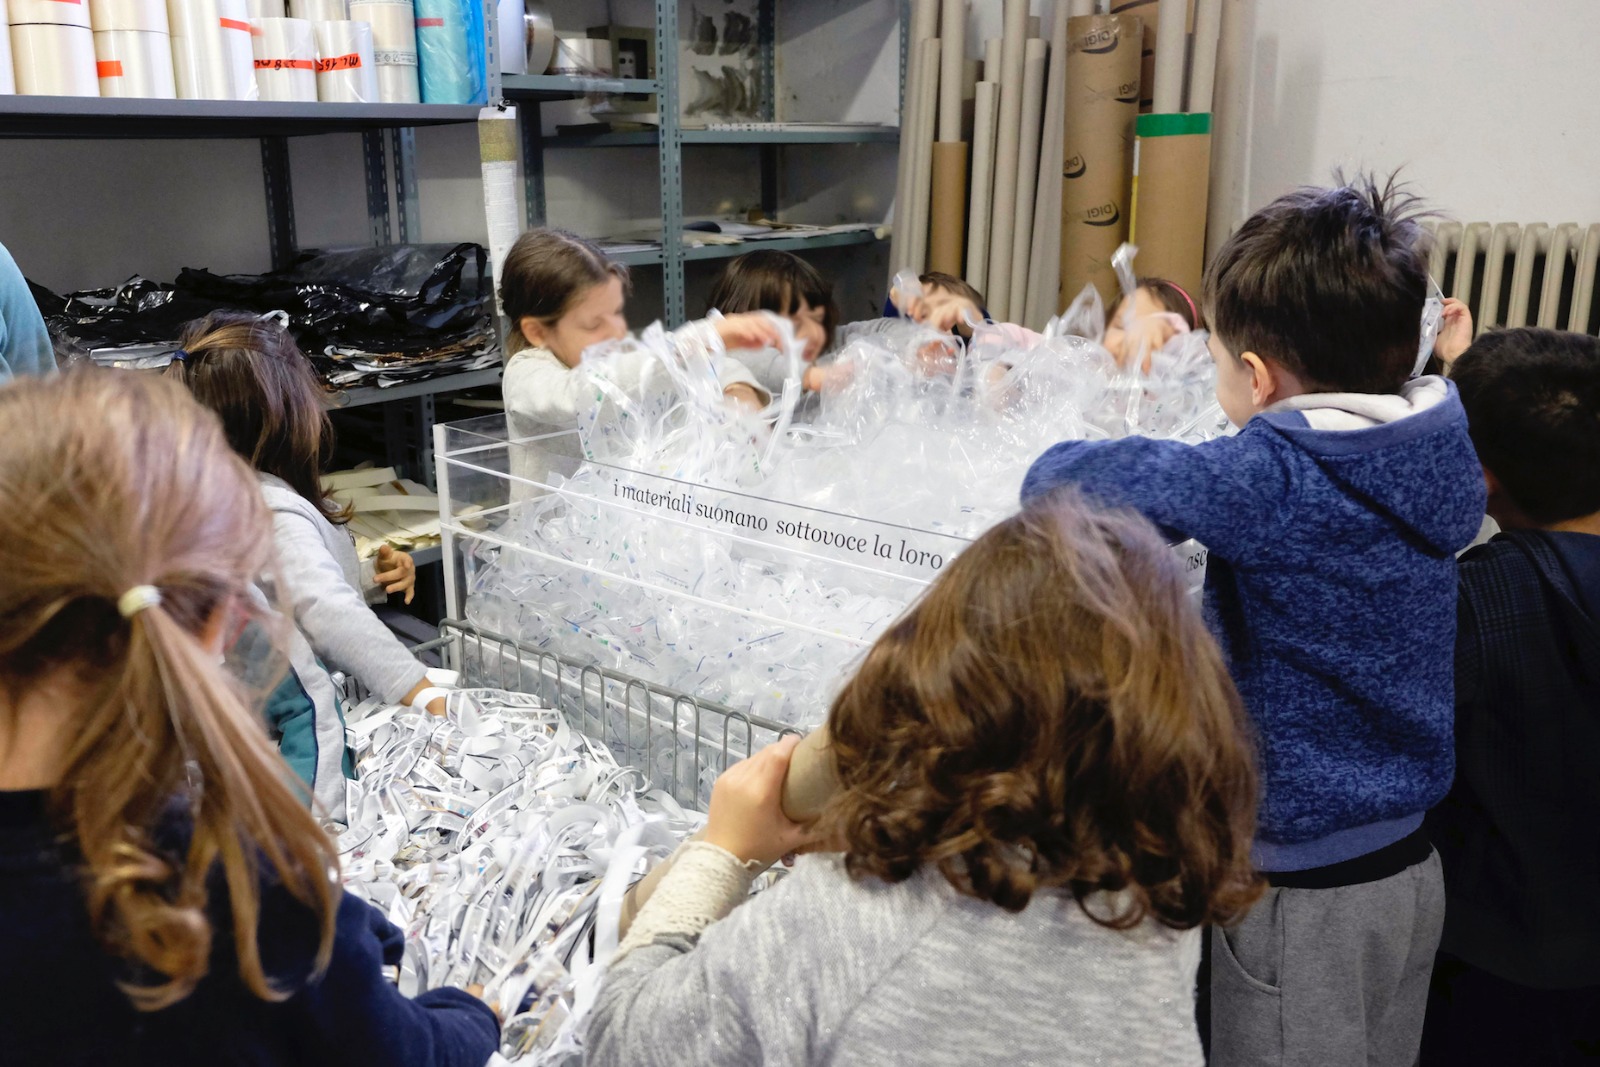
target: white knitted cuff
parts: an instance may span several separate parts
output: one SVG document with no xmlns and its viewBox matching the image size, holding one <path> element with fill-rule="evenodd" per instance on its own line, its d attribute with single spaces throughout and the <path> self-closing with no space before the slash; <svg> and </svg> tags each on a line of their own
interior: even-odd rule
<svg viewBox="0 0 1600 1067">
<path fill-rule="evenodd" d="M 717 845 L 691 840 L 680 847 L 672 859 L 672 865 L 633 921 L 615 957 L 617 961 L 634 949 L 649 945 L 664 936 L 676 935 L 694 938 L 715 921 L 725 916 L 749 895 L 751 885 L 759 870 L 752 870 L 731 853 Z"/>
</svg>

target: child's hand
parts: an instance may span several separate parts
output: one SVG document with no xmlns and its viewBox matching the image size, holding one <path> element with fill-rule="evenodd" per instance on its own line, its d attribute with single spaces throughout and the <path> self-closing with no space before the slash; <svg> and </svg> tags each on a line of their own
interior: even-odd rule
<svg viewBox="0 0 1600 1067">
<path fill-rule="evenodd" d="M 398 551 L 388 544 L 379 547 L 376 561 L 374 578 L 387 594 L 404 593 L 404 602 L 409 605 L 413 600 L 415 592 L 416 569 L 413 559 L 409 553 Z"/>
<path fill-rule="evenodd" d="M 1127 369 L 1136 358 L 1139 362 L 1140 373 L 1149 374 L 1153 354 L 1163 348 L 1178 331 L 1178 324 L 1183 321 L 1176 315 L 1163 313 L 1138 317 L 1129 329 L 1121 322 L 1108 323 L 1104 346 L 1112 355 L 1120 367 Z"/>
<path fill-rule="evenodd" d="M 790 735 L 731 767 L 718 778 L 714 787 L 703 839 L 730 852 L 742 862 L 774 863 L 786 855 L 803 850 L 812 840 L 807 825 L 794 822 L 784 815 L 781 804 L 782 791 L 791 755 L 801 738 Z"/>
<path fill-rule="evenodd" d="M 1470 310 L 1465 303 L 1454 298 L 1445 298 L 1433 350 L 1434 354 L 1449 368 L 1472 343 L 1474 325 Z"/>
<path fill-rule="evenodd" d="M 855 375 L 855 364 L 851 362 L 839 362 L 821 366 L 814 365 L 806 369 L 802 378 L 802 385 L 805 390 L 821 393 L 826 392 L 836 392 L 848 385 Z"/>
<path fill-rule="evenodd" d="M 760 394 L 750 385 L 743 383 L 736 383 L 725 387 L 724 396 L 735 406 L 742 409 L 750 414 L 758 415 L 764 410 L 766 405 L 762 400 Z"/>
<path fill-rule="evenodd" d="M 726 316 L 714 321 L 714 328 L 728 350 L 747 349 L 780 348 L 783 339 L 775 317 L 768 312 L 745 312 Z"/>
</svg>

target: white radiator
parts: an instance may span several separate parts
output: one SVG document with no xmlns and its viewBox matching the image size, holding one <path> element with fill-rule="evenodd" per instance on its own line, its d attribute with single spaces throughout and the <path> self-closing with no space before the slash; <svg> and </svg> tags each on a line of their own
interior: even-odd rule
<svg viewBox="0 0 1600 1067">
<path fill-rule="evenodd" d="M 1491 327 L 1537 326 L 1592 333 L 1596 301 L 1597 262 L 1600 258 L 1600 222 L 1584 228 L 1574 222 L 1552 225 L 1541 223 L 1440 222 L 1427 224 L 1435 239 L 1431 254 L 1430 273 L 1446 294 L 1464 301 L 1471 307 L 1477 334 Z"/>
</svg>

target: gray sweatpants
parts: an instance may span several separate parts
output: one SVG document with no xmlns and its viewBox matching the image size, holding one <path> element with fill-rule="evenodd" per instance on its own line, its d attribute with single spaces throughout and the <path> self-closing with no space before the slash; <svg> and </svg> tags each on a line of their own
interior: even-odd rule
<svg viewBox="0 0 1600 1067">
<path fill-rule="evenodd" d="M 1435 851 L 1424 861 L 1380 881 L 1326 889 L 1271 888 L 1237 927 L 1211 929 L 1211 1067 L 1412 1067 L 1418 1054 L 1433 961 L 1442 931 L 1445 902 L 1440 859 Z"/>
</svg>

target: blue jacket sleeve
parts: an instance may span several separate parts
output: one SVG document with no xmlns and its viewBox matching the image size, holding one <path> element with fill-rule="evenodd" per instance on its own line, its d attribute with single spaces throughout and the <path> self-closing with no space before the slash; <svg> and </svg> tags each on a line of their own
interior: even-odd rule
<svg viewBox="0 0 1600 1067">
<path fill-rule="evenodd" d="M 1277 512 L 1290 490 L 1290 473 L 1282 457 L 1255 433 L 1247 432 L 1197 445 L 1138 437 L 1099 442 L 1071 441 L 1055 445 L 1034 462 L 1023 481 L 1022 496 L 1024 503 L 1064 485 L 1073 485 L 1101 505 L 1132 508 L 1169 533 L 1197 539 L 1224 560 L 1253 547 L 1272 527 L 1261 519 Z"/>
<path fill-rule="evenodd" d="M 383 966 L 399 963 L 404 937 L 375 909 L 349 894 L 341 895 L 332 957 L 325 975 L 299 991 L 286 1006 L 304 1030 L 305 1044 L 325 1050 L 328 1061 L 355 1067 L 482 1067 L 498 1047 L 499 1024 L 492 1010 L 476 997 L 457 989 L 434 989 L 413 999 L 405 996 L 382 973 Z M 294 947 L 305 927 L 305 910 L 279 889 L 263 899 L 260 944 L 270 974 L 295 965 L 282 954 L 301 955 Z M 274 929 L 289 935 L 274 939 Z"/>
<path fill-rule="evenodd" d="M 0 383 L 18 374 L 46 375 L 56 370 L 53 346 L 48 331 L 23 275 L 8 251 L 0 244 Z"/>
</svg>

